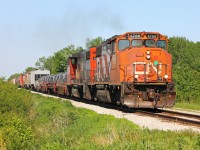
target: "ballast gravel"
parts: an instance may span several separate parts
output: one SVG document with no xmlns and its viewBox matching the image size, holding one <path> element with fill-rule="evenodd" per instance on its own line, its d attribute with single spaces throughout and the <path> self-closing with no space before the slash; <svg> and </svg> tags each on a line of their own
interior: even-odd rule
<svg viewBox="0 0 200 150">
<path fill-rule="evenodd" d="M 68 99 L 64 99 L 59 97 L 49 95 L 38 93 L 39 94 L 40 94 L 47 97 L 59 98 L 63 100 L 66 100 L 71 102 L 73 106 L 78 107 L 89 109 L 94 111 L 98 113 L 99 114 L 103 114 L 112 115 L 117 118 L 125 118 L 130 121 L 136 124 L 142 128 L 147 128 L 151 130 L 155 130 L 172 131 L 179 131 L 188 130 L 194 132 L 199 132 L 200 134 L 200 128 L 196 127 L 190 126 L 185 125 L 174 122 L 172 122 L 165 120 L 148 116 L 141 115 L 134 113 L 125 113 L 121 111 L 109 108 L 106 108 L 94 105 L 87 104 L 83 102 L 80 102 Z M 37 92 L 32 92 L 35 93 Z"/>
</svg>

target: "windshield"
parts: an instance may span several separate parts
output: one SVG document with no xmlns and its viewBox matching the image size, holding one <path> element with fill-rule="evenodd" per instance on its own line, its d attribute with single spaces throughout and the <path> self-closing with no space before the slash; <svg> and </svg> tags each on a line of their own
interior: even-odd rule
<svg viewBox="0 0 200 150">
<path fill-rule="evenodd" d="M 142 47 L 143 45 L 143 41 L 141 40 L 132 40 L 132 46 L 135 47 Z"/>
<path fill-rule="evenodd" d="M 166 41 L 162 40 L 158 40 L 156 44 L 156 48 L 157 47 L 161 48 L 166 49 Z"/>
<path fill-rule="evenodd" d="M 122 39 L 124 40 L 119 40 L 118 47 L 118 48 L 120 51 L 125 49 L 131 46 L 129 45 L 131 44 L 132 48 L 133 47 L 144 47 L 142 46 L 148 47 L 152 47 L 152 48 L 154 47 L 161 48 L 165 50 L 167 49 L 167 42 L 164 40 L 160 40 L 156 41 L 152 39 L 148 39 L 144 40 L 140 39 L 133 39 L 131 42 L 131 43 L 130 42 L 128 39 Z"/>
<path fill-rule="evenodd" d="M 149 39 L 151 40 L 145 40 L 144 42 L 144 46 L 149 47 L 155 47 L 155 40 Z"/>
</svg>

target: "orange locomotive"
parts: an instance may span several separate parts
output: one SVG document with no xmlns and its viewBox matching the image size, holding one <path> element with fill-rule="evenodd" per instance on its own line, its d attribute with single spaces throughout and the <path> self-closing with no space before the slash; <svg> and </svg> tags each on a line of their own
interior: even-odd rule
<svg viewBox="0 0 200 150">
<path fill-rule="evenodd" d="M 172 107 L 175 103 L 175 98 L 174 85 L 172 81 L 172 56 L 167 52 L 168 41 L 167 37 L 156 32 L 129 32 L 122 35 L 117 35 L 108 39 L 99 46 L 90 48 L 90 51 L 83 51 L 71 56 L 68 61 L 69 66 L 66 74 L 67 80 L 67 95 L 77 97 L 122 105 L 125 105 L 131 108 L 155 108 Z"/>
</svg>

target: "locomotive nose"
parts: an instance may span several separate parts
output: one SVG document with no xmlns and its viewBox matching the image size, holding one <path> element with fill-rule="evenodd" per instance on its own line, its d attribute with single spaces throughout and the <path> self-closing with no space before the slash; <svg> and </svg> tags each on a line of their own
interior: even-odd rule
<svg viewBox="0 0 200 150">
<path fill-rule="evenodd" d="M 149 79 L 152 81 L 160 81 L 160 82 L 164 81 L 164 82 L 168 81 L 170 73 L 169 70 L 168 72 L 170 66 L 169 65 L 167 62 L 170 61 L 167 59 L 169 59 L 166 53 L 167 52 L 161 49 L 148 49 L 146 52 L 147 56 L 149 53 L 149 57 L 151 57 L 151 59 L 149 60 L 147 60 L 149 65 Z"/>
</svg>

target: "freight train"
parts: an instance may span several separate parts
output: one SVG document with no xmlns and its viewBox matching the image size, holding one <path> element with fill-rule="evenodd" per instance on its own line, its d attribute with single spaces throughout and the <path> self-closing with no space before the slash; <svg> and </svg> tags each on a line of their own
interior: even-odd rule
<svg viewBox="0 0 200 150">
<path fill-rule="evenodd" d="M 51 93 L 71 97 L 83 98 L 88 100 L 109 103 L 126 106 L 130 108 L 157 108 L 172 107 L 175 103 L 175 98 L 176 94 L 174 90 L 174 84 L 172 80 L 172 55 L 168 53 L 168 41 L 167 37 L 157 32 L 128 32 L 121 35 L 116 35 L 108 39 L 96 47 L 92 47 L 87 51 L 82 51 L 71 55 L 68 59 L 68 64 L 66 72 L 52 75 L 48 72 L 43 73 L 42 69 L 38 73 L 41 78 L 35 78 L 33 83 L 27 84 L 23 81 L 20 82 L 22 86 L 34 89 L 41 92 Z M 24 77 L 19 77 L 23 80 Z M 38 74 L 34 74 L 35 77 Z"/>
</svg>

